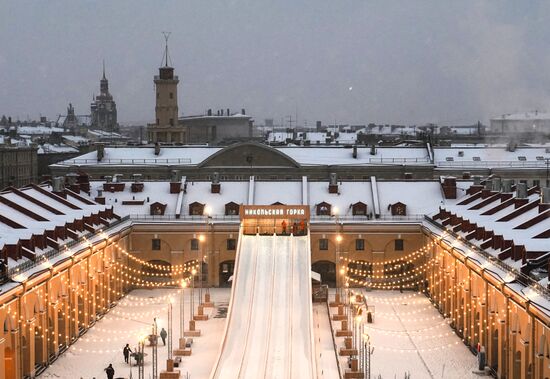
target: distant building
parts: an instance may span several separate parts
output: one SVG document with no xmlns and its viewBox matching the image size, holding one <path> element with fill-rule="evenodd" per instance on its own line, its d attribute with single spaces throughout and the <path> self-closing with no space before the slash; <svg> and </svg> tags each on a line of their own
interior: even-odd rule
<svg viewBox="0 0 550 379">
<path fill-rule="evenodd" d="M 174 68 L 168 65 L 168 50 L 166 46 L 165 58 L 165 65 L 159 68 L 159 75 L 154 77 L 156 92 L 155 123 L 147 125 L 147 138 L 149 142 L 156 143 L 178 144 L 199 143 L 219 143 L 224 141 L 228 142 L 252 138 L 252 118 L 246 115 L 244 109 L 239 113 L 231 113 L 229 108 L 226 112 L 220 110 L 213 114 L 212 110 L 208 110 L 206 115 L 178 117 L 178 109 L 177 88 L 179 81 L 178 76 L 174 74 Z"/>
<path fill-rule="evenodd" d="M 90 108 L 91 112 L 91 128 L 108 131 L 117 131 L 118 129 L 116 104 L 112 96 L 109 92 L 108 83 L 105 73 L 105 66 L 103 66 L 103 76 L 100 82 L 100 95 L 95 96 Z"/>
<path fill-rule="evenodd" d="M 76 115 L 74 108 L 70 102 L 67 111 L 67 115 L 60 115 L 56 123 L 58 127 L 62 128 L 67 132 L 75 134 L 80 134 L 84 133 L 91 125 L 91 115 Z"/>
<path fill-rule="evenodd" d="M 0 147 L 0 189 L 10 186 L 20 187 L 36 181 L 38 173 L 37 156 L 37 148 L 33 146 L 29 147 Z"/>
<path fill-rule="evenodd" d="M 550 135 L 550 113 L 545 113 L 534 111 L 535 112 L 530 112 L 510 114 L 506 114 L 499 117 L 493 118 L 490 121 L 490 129 L 492 133 L 521 134 L 530 134 L 534 133 L 539 134 Z"/>
</svg>

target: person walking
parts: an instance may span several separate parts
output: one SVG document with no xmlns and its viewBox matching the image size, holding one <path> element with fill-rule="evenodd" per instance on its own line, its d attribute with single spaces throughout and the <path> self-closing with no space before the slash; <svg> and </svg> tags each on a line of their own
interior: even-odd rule
<svg viewBox="0 0 550 379">
<path fill-rule="evenodd" d="M 131 347 L 130 349 L 129 344 L 126 344 L 126 345 L 123 350 L 123 352 L 125 363 L 129 363 L 129 357 L 132 352 Z"/>
<path fill-rule="evenodd" d="M 109 366 L 103 370 L 105 371 L 107 375 L 107 379 L 113 379 L 114 377 L 115 371 L 111 364 L 109 364 Z"/>
<path fill-rule="evenodd" d="M 162 327 L 160 334 L 160 336 L 163 342 L 164 347 L 166 344 L 167 333 L 165 329 L 163 328 Z"/>
<path fill-rule="evenodd" d="M 285 220 L 283 220 L 281 224 L 282 230 L 282 235 L 286 235 L 287 234 L 286 230 L 287 226 L 287 224 Z"/>
</svg>

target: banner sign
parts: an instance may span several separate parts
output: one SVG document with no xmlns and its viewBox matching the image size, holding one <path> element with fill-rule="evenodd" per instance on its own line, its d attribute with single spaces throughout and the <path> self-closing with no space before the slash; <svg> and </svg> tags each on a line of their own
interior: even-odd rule
<svg viewBox="0 0 550 379">
<path fill-rule="evenodd" d="M 255 205 L 241 205 L 240 212 L 241 220 L 244 219 L 304 219 L 309 220 L 309 206 L 297 205 L 271 205 L 267 206 Z"/>
</svg>

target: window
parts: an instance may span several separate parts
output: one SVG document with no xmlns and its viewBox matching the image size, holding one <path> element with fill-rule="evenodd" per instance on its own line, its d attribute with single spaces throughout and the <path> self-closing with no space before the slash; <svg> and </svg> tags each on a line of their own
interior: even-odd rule
<svg viewBox="0 0 550 379">
<path fill-rule="evenodd" d="M 521 161 L 526 161 L 527 160 L 525 156 L 518 156 L 518 160 Z"/>
<path fill-rule="evenodd" d="M 446 161 L 454 161 L 454 158 L 452 157 L 446 157 Z"/>
<path fill-rule="evenodd" d="M 394 250 L 397 251 L 403 251 L 404 249 L 404 240 L 402 239 L 396 239 L 395 242 Z"/>
<path fill-rule="evenodd" d="M 159 125 L 160 123 L 160 121 L 158 117 L 156 120 L 156 124 Z"/>
<path fill-rule="evenodd" d="M 319 250 L 328 250 L 328 239 L 324 238 L 319 240 Z"/>
<path fill-rule="evenodd" d="M 169 98 L 172 99 L 173 99 L 173 94 L 171 91 L 169 94 Z"/>
<path fill-rule="evenodd" d="M 543 161 L 544 159 L 544 157 L 542 156 L 536 156 L 536 160 L 539 161 Z"/>
<path fill-rule="evenodd" d="M 227 250 L 236 250 L 236 239 L 227 239 Z"/>
<path fill-rule="evenodd" d="M 152 239 L 152 250 L 161 250 L 161 240 L 159 239 Z"/>
<path fill-rule="evenodd" d="M 364 251 L 365 249 L 365 240 L 363 239 L 356 239 L 355 242 L 355 250 L 360 251 Z"/>
<path fill-rule="evenodd" d="M 174 119 L 172 118 L 170 118 L 169 122 L 170 126 L 174 126 Z"/>
<path fill-rule="evenodd" d="M 191 239 L 191 250 L 199 250 L 199 240 L 195 238 Z"/>
<path fill-rule="evenodd" d="M 481 161 L 481 158 L 478 156 L 474 156 L 473 159 L 473 161 Z"/>
</svg>

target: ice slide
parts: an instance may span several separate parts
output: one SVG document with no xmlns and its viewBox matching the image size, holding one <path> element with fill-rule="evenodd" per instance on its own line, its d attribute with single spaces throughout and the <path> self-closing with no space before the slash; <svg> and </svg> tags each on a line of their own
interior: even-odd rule
<svg viewBox="0 0 550 379">
<path fill-rule="evenodd" d="M 316 378 L 311 296 L 310 261 L 310 248 L 309 237 L 241 235 L 238 244 L 234 280 L 224 337 L 216 363 L 211 374 L 211 379 L 261 378 L 294 379 L 311 379 Z"/>
</svg>

